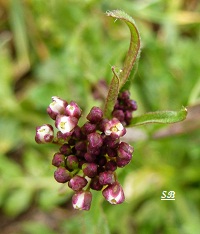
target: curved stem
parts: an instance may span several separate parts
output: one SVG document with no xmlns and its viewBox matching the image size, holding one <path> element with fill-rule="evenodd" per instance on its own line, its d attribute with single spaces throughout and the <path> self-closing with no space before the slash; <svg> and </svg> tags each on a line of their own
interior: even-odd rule
<svg viewBox="0 0 200 234">
<path fill-rule="evenodd" d="M 130 43 L 128 52 L 127 52 L 123 67 L 122 71 L 119 76 L 120 81 L 120 85 L 119 89 L 121 89 L 124 85 L 129 77 L 131 71 L 136 61 L 139 56 L 140 52 L 140 37 L 139 32 L 132 17 L 131 17 L 127 14 L 124 12 L 120 10 L 115 10 L 113 11 L 109 11 L 107 12 L 107 16 L 114 17 L 114 18 L 123 20 L 127 25 L 129 27 L 131 35 Z"/>
</svg>

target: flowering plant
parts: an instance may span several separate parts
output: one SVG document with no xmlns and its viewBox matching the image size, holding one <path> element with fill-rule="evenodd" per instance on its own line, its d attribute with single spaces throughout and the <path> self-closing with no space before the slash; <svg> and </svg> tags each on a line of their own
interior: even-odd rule
<svg viewBox="0 0 200 234">
<path fill-rule="evenodd" d="M 137 117 L 132 117 L 133 112 L 137 111 L 137 105 L 135 101 L 130 98 L 129 88 L 131 80 L 129 77 L 132 68 L 136 69 L 140 51 L 140 35 L 133 19 L 122 11 L 117 10 L 107 12 L 107 15 L 123 21 L 128 25 L 131 35 L 131 39 L 129 49 L 122 69 L 118 72 L 112 66 L 113 77 L 109 88 L 104 110 L 96 106 L 92 107 L 86 118 L 86 122 L 80 127 L 79 120 L 82 116 L 82 110 L 76 102 L 72 101 L 69 103 L 65 100 L 56 96 L 52 97 L 52 103 L 48 106 L 47 111 L 48 115 L 55 121 L 55 126 L 57 130 L 56 135 L 54 129 L 50 124 L 45 124 L 36 128 L 36 134 L 35 139 L 37 143 L 53 143 L 59 145 L 59 151 L 54 154 L 52 161 L 52 165 L 56 167 L 54 174 L 55 180 L 59 183 L 67 183 L 69 188 L 73 190 L 72 204 L 75 209 L 84 210 L 89 210 L 92 199 L 92 194 L 91 190 L 101 191 L 106 200 L 112 204 L 120 204 L 125 200 L 125 196 L 122 187 L 118 181 L 116 172 L 117 168 L 123 168 L 131 161 L 134 148 L 126 142 L 120 140 L 126 133 L 126 128 L 142 124 L 153 123 L 171 123 L 183 120 L 186 116 L 187 112 L 185 108 L 178 111 L 161 111 L 148 113 Z"/>
</svg>

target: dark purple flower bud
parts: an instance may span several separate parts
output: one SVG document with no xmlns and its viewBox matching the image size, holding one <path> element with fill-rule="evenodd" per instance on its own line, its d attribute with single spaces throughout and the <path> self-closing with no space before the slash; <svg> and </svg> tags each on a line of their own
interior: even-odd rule
<svg viewBox="0 0 200 234">
<path fill-rule="evenodd" d="M 63 144 L 60 148 L 59 150 L 61 154 L 65 154 L 63 155 L 67 156 L 71 154 L 71 148 L 69 144 Z"/>
<path fill-rule="evenodd" d="M 119 143 L 119 138 L 116 138 L 116 139 L 110 136 L 106 136 L 105 138 L 104 136 L 104 144 L 106 144 L 107 148 L 112 148 L 116 149 L 118 147 Z"/>
<path fill-rule="evenodd" d="M 132 119 L 132 111 L 127 110 L 126 112 L 125 110 L 125 117 L 124 118 L 126 125 L 129 125 Z"/>
<path fill-rule="evenodd" d="M 103 195 L 107 201 L 114 205 L 117 204 L 123 203 L 125 199 L 125 196 L 123 190 L 121 186 L 118 182 L 115 182 L 115 183 L 106 187 L 102 192 Z"/>
<path fill-rule="evenodd" d="M 90 188 L 94 190 L 100 191 L 103 187 L 104 186 L 99 183 L 99 178 L 97 177 L 94 178 L 93 177 L 90 183 Z"/>
<path fill-rule="evenodd" d="M 71 179 L 71 177 L 70 172 L 63 167 L 58 167 L 56 171 L 54 173 L 54 177 L 57 182 L 61 183 L 65 183 Z"/>
<path fill-rule="evenodd" d="M 89 144 L 89 148 L 97 148 L 97 149 L 101 147 L 103 143 L 103 141 L 102 136 L 98 133 L 94 132 L 96 133 L 92 133 L 87 136 L 87 137 Z"/>
<path fill-rule="evenodd" d="M 73 130 L 73 132 L 72 137 L 76 139 L 77 140 L 85 139 L 84 138 L 84 136 L 82 132 L 80 127 L 77 125 Z"/>
<path fill-rule="evenodd" d="M 87 153 L 91 154 L 96 156 L 100 154 L 100 149 L 98 148 L 93 148 L 88 146 L 87 149 Z"/>
<path fill-rule="evenodd" d="M 99 175 L 99 183 L 102 185 L 107 185 L 112 184 L 116 181 L 115 176 L 113 172 L 114 171 L 104 171 L 105 172 L 101 172 Z"/>
<path fill-rule="evenodd" d="M 118 98 L 115 104 L 114 109 L 115 110 L 119 110 L 120 108 L 119 109 L 120 103 L 119 102 L 119 98 Z"/>
<path fill-rule="evenodd" d="M 117 118 L 114 118 L 107 123 L 105 125 L 104 133 L 108 136 L 110 136 L 114 138 L 118 138 L 125 135 L 126 131 L 126 130 L 122 124 Z"/>
<path fill-rule="evenodd" d="M 132 146 L 125 142 L 121 142 L 119 145 L 117 152 L 118 150 L 118 156 L 122 158 L 126 157 L 124 153 L 131 154 L 134 152 L 134 148 Z"/>
<path fill-rule="evenodd" d="M 116 118 L 122 123 L 124 122 L 124 117 L 125 119 L 124 112 L 121 110 L 115 110 L 112 112 L 112 116 Z"/>
<path fill-rule="evenodd" d="M 103 119 L 98 125 L 98 127 L 97 127 L 99 131 L 104 132 L 105 128 L 107 123 L 109 123 L 109 120 L 107 119 Z"/>
<path fill-rule="evenodd" d="M 44 125 L 37 127 L 36 126 L 36 130 L 35 141 L 39 144 L 44 143 L 48 143 L 53 141 L 54 135 L 54 131 L 52 126 L 48 124 L 44 124 Z"/>
<path fill-rule="evenodd" d="M 69 140 L 72 134 L 73 129 L 71 132 L 63 133 L 60 131 L 57 132 L 57 137 L 59 140 L 60 143 L 61 141 L 61 139 L 64 144 L 64 142 Z"/>
<path fill-rule="evenodd" d="M 133 147 L 125 142 L 121 142 L 119 145 L 118 149 L 117 150 L 117 155 L 116 162 L 118 167 L 123 167 L 128 164 L 131 160 L 132 158 L 132 154 L 134 150 Z"/>
<path fill-rule="evenodd" d="M 87 184 L 88 183 L 86 179 L 85 178 L 78 175 L 74 175 L 76 176 L 72 177 L 68 183 L 68 185 L 72 190 L 77 191 L 82 190 Z"/>
<path fill-rule="evenodd" d="M 55 123 L 56 128 L 57 128 L 64 134 L 71 132 L 75 127 L 77 125 L 78 121 L 78 119 L 74 117 L 70 116 L 61 115 L 57 115 Z"/>
<path fill-rule="evenodd" d="M 82 168 L 84 175 L 89 177 L 92 178 L 96 176 L 97 175 L 97 171 L 98 167 L 97 164 L 93 163 L 84 163 L 82 166 Z"/>
<path fill-rule="evenodd" d="M 107 155 L 110 157 L 117 157 L 117 149 L 113 148 L 107 148 Z"/>
<path fill-rule="evenodd" d="M 63 154 L 59 153 L 55 153 L 52 160 L 52 165 L 56 166 L 57 167 L 61 167 L 59 166 L 65 167 L 65 156 Z"/>
<path fill-rule="evenodd" d="M 80 141 L 76 143 L 75 146 L 76 151 L 80 151 L 85 152 L 87 151 L 87 142 L 85 141 Z"/>
<path fill-rule="evenodd" d="M 87 135 L 96 131 L 96 124 L 93 124 L 89 122 L 86 122 L 81 128 L 83 134 Z"/>
<path fill-rule="evenodd" d="M 79 161 L 77 157 L 74 155 L 69 155 L 66 160 L 66 164 L 69 169 L 77 169 L 79 165 Z"/>
<path fill-rule="evenodd" d="M 63 114 L 68 103 L 64 100 L 56 96 L 53 96 L 52 98 L 53 102 L 51 103 L 47 109 L 47 112 L 51 118 L 55 120 L 57 115 L 59 115 L 57 114 L 61 115 Z"/>
<path fill-rule="evenodd" d="M 91 205 L 92 197 L 92 193 L 89 191 L 80 191 L 76 193 L 72 196 L 72 204 L 74 209 L 83 210 L 89 210 Z"/>
<path fill-rule="evenodd" d="M 119 99 L 122 100 L 126 100 L 130 99 L 130 93 L 127 89 L 125 92 L 124 90 L 121 94 L 120 92 Z"/>
<path fill-rule="evenodd" d="M 127 103 L 128 109 L 132 111 L 138 110 L 136 109 L 138 108 L 137 105 L 136 101 L 132 100 L 128 100 Z"/>
<path fill-rule="evenodd" d="M 106 164 L 107 160 L 105 156 L 99 156 L 101 157 L 97 157 L 97 164 L 100 166 L 104 166 Z"/>
<path fill-rule="evenodd" d="M 105 165 L 105 169 L 111 171 L 115 171 L 117 168 L 117 163 L 113 160 L 108 161 Z"/>
<path fill-rule="evenodd" d="M 103 117 L 103 111 L 98 107 L 93 107 L 90 111 L 86 118 L 92 123 L 97 123 L 101 121 Z"/>
<path fill-rule="evenodd" d="M 124 158 L 117 157 L 116 159 L 117 167 L 122 168 L 128 164 L 130 163 L 131 159 L 132 158 L 127 159 L 129 158 L 125 159 L 122 159 Z"/>
<path fill-rule="evenodd" d="M 87 153 L 84 154 L 84 157 L 87 162 L 94 162 L 96 159 L 96 155 L 95 154 L 91 154 L 87 152 Z"/>
<path fill-rule="evenodd" d="M 80 159 L 84 159 L 84 156 L 85 152 L 80 151 L 76 151 L 76 156 Z"/>
<path fill-rule="evenodd" d="M 71 101 L 69 105 L 68 104 L 65 110 L 65 114 L 68 116 L 71 116 L 77 118 L 78 120 L 81 116 L 81 113 L 82 111 L 78 105 L 78 104 L 73 101 Z"/>
</svg>

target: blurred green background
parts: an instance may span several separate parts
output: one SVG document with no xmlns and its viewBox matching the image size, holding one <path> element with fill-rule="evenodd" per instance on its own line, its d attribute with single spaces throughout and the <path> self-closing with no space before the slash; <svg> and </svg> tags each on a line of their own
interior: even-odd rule
<svg viewBox="0 0 200 234">
<path fill-rule="evenodd" d="M 121 1 L 91 0 L 9 0 L 0 0 L 0 229 L 2 234 L 60 234 L 64 233 L 75 234 L 94 234 L 98 233 L 127 234 L 137 233 L 142 234 L 199 234 L 200 225 L 200 69 L 200 2 L 196 0 L 125 0 Z M 93 105 L 102 106 L 103 101 L 94 98 L 94 91 L 97 86 L 103 97 L 107 94 L 104 88 L 97 82 L 104 79 L 108 84 L 112 78 L 111 65 L 121 66 L 129 44 L 129 31 L 125 23 L 106 17 L 105 11 L 116 9 L 122 9 L 134 18 L 141 34 L 142 48 L 138 70 L 131 88 L 131 97 L 137 101 L 139 108 L 135 115 L 158 110 L 178 110 L 183 106 L 187 106 L 189 111 L 187 120 L 179 124 L 168 125 L 152 125 L 129 129 L 127 139 L 135 148 L 133 160 L 125 169 L 118 169 L 119 180 L 125 189 L 126 202 L 115 207 L 103 200 L 100 192 L 94 192 L 91 212 L 73 211 L 71 204 L 71 191 L 66 187 L 54 182 L 53 173 L 55 169 L 51 164 L 52 155 L 57 151 L 57 146 L 37 145 L 34 140 L 36 126 L 46 123 L 52 124 L 45 111 L 54 94 L 69 101 L 73 100 L 79 103 L 85 115 Z M 161 201 L 162 191 L 176 191 L 176 201 Z"/>
</svg>

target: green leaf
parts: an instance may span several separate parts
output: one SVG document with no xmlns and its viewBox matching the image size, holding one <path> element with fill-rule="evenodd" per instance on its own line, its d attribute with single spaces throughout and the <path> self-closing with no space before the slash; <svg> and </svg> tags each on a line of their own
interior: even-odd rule
<svg viewBox="0 0 200 234">
<path fill-rule="evenodd" d="M 185 108 L 183 108 L 179 111 L 162 111 L 150 112 L 140 116 L 136 117 L 133 118 L 130 125 L 128 126 L 134 126 L 147 124 L 152 123 L 157 123 L 168 124 L 177 122 L 181 121 L 185 119 L 187 115 L 187 109 Z"/>
<path fill-rule="evenodd" d="M 110 118 L 115 104 L 116 103 L 119 91 L 119 85 L 120 81 L 118 76 L 116 72 L 114 67 L 112 67 L 112 70 L 114 75 L 111 82 L 108 93 L 105 104 L 104 111 L 104 115 L 106 118 Z"/>
<path fill-rule="evenodd" d="M 122 88 L 127 81 L 129 77 L 131 71 L 136 61 L 139 56 L 140 52 L 140 36 L 138 30 L 132 17 L 131 17 L 127 14 L 124 12 L 120 10 L 115 10 L 113 11 L 107 11 L 107 16 L 122 20 L 126 23 L 130 30 L 131 36 L 131 38 L 128 52 L 127 52 L 123 67 L 122 71 L 119 76 L 120 80 L 120 89 Z"/>
</svg>

